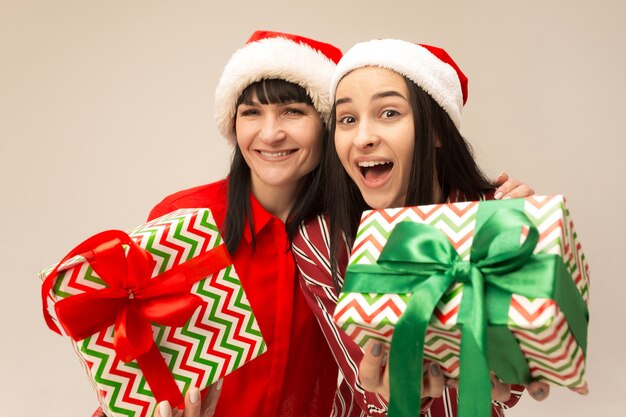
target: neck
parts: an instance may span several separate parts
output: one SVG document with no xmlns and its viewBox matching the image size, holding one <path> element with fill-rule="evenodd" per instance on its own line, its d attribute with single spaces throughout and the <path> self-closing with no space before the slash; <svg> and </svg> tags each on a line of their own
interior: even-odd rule
<svg viewBox="0 0 626 417">
<path fill-rule="evenodd" d="M 253 194 L 258 201 L 268 212 L 285 222 L 295 203 L 300 185 L 299 183 L 277 186 L 273 186 L 264 184 L 257 180 L 253 176 L 251 185 Z"/>
</svg>

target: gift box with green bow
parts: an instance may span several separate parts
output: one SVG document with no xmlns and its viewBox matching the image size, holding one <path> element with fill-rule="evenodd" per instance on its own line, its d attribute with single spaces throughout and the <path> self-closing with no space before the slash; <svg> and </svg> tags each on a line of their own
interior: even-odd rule
<svg viewBox="0 0 626 417">
<path fill-rule="evenodd" d="M 128 232 L 113 230 L 103 232 L 91 237 L 79 245 L 57 264 L 41 272 L 43 312 L 48 326 L 55 331 L 69 336 L 107 416 L 148 417 L 153 415 L 157 402 L 168 400 L 173 407 L 181 405 L 185 393 L 192 387 L 204 388 L 266 351 L 266 345 L 210 210 L 206 209 L 181 209 L 139 226 Z"/>
<path fill-rule="evenodd" d="M 436 361 L 442 368 L 446 377 L 460 379 L 459 397 L 460 416 L 490 416 L 490 371 L 506 383 L 526 384 L 534 379 L 570 387 L 583 387 L 588 316 L 588 267 L 562 196 L 534 196 L 524 199 L 455 203 L 368 211 L 363 214 L 334 316 L 335 322 L 361 346 L 373 338 L 390 344 L 390 416 L 412 415 L 419 406 L 420 385 L 415 375 L 421 375 L 423 360 Z"/>
</svg>

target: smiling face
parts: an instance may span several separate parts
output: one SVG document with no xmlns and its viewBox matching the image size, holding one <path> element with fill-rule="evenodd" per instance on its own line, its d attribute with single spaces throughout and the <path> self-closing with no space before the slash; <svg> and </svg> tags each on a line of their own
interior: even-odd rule
<svg viewBox="0 0 626 417">
<path fill-rule="evenodd" d="M 366 67 L 352 71 L 341 80 L 337 87 L 335 101 L 336 108 L 335 145 L 338 156 L 348 174 L 357 185 L 364 199 L 369 206 L 376 209 L 404 206 L 409 183 L 415 140 L 413 113 L 409 100 L 409 92 L 404 78 L 396 72 L 377 67 Z"/>
<path fill-rule="evenodd" d="M 243 156 L 251 172 L 252 190 L 258 198 L 263 199 L 263 195 L 269 195 L 278 191 L 285 193 L 295 193 L 302 179 L 318 166 L 320 158 L 323 124 L 319 114 L 312 105 L 300 102 L 289 102 L 273 104 L 261 104 L 254 93 L 250 99 L 238 105 L 235 124 L 237 142 Z"/>
</svg>

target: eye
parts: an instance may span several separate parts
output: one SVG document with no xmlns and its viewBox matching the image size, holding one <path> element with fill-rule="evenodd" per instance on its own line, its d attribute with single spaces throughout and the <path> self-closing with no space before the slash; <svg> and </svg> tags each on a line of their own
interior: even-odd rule
<svg viewBox="0 0 626 417">
<path fill-rule="evenodd" d="M 304 113 L 304 111 L 298 108 L 289 107 L 291 108 L 287 108 L 284 113 L 287 115 L 303 115 Z"/>
<path fill-rule="evenodd" d="M 347 125 L 352 124 L 356 122 L 356 118 L 352 116 L 343 116 L 343 117 L 337 119 L 337 124 L 342 124 Z"/>
<path fill-rule="evenodd" d="M 250 116 L 255 116 L 260 114 L 260 111 L 257 109 L 252 107 L 242 108 L 240 107 L 239 111 L 238 112 L 239 116 L 243 117 Z"/>
<path fill-rule="evenodd" d="M 387 109 L 382 112 L 381 117 L 387 119 L 395 117 L 401 114 L 399 112 L 395 110 Z"/>
</svg>

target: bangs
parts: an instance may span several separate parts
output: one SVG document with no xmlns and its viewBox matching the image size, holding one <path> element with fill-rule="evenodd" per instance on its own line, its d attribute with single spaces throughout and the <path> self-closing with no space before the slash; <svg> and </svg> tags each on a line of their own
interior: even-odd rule
<svg viewBox="0 0 626 417">
<path fill-rule="evenodd" d="M 313 105 L 312 100 L 304 88 L 296 84 L 280 79 L 264 79 L 248 86 L 242 93 L 237 101 L 236 106 L 241 104 L 252 105 L 254 104 L 253 100 L 255 96 L 259 103 L 264 105 L 271 104 L 280 104 L 297 102 Z"/>
</svg>

